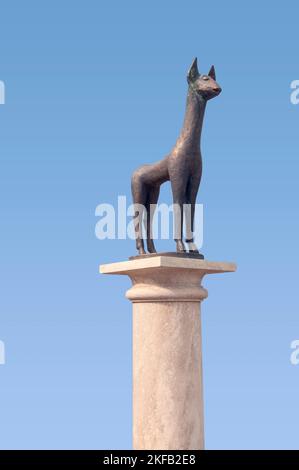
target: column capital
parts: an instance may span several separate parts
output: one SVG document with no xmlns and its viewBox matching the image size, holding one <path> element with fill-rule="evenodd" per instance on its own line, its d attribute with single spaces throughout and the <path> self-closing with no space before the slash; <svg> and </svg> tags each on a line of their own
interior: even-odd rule
<svg viewBox="0 0 299 470">
<path fill-rule="evenodd" d="M 187 302 L 199 302 L 205 299 L 208 295 L 207 290 L 201 286 L 202 279 L 206 274 L 210 274 L 232 272 L 236 271 L 236 264 L 227 262 L 213 262 L 205 260 L 185 257 L 167 256 L 161 256 L 157 255 L 99 266 L 101 274 L 110 274 L 127 275 L 131 278 L 133 286 L 126 293 L 127 298 L 133 302 Z"/>
</svg>

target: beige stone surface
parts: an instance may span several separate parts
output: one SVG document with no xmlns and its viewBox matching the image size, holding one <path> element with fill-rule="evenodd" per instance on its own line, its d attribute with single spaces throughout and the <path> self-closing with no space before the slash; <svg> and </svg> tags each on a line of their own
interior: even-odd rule
<svg viewBox="0 0 299 470">
<path fill-rule="evenodd" d="M 164 450 L 172 450 L 203 449 L 204 445 L 202 384 L 201 329 L 198 302 L 162 302 L 160 303 L 134 303 L 133 311 L 133 449 Z"/>
<path fill-rule="evenodd" d="M 236 266 L 235 263 L 229 262 L 213 262 L 205 260 L 172 257 L 168 256 L 158 256 L 156 257 L 142 258 L 139 260 L 131 260 L 108 264 L 102 265 L 100 267 L 100 273 L 107 274 L 128 274 L 133 271 L 154 268 L 192 269 L 202 271 L 205 273 L 217 273 L 232 272 L 236 270 Z"/>
<path fill-rule="evenodd" d="M 203 409 L 200 304 L 207 296 L 207 291 L 200 285 L 204 275 L 236 271 L 235 263 L 220 262 L 164 256 L 159 256 L 103 265 L 99 271 L 104 274 L 115 274 L 128 275 L 132 281 L 132 286 L 127 292 L 126 296 L 133 304 L 133 449 L 162 450 L 195 450 L 204 448 L 204 430 Z"/>
</svg>

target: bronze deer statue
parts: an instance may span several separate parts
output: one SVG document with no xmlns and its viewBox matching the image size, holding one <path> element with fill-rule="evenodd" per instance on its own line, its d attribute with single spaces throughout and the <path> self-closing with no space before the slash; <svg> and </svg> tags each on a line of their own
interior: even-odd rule
<svg viewBox="0 0 299 470">
<path fill-rule="evenodd" d="M 193 239 L 194 229 L 194 218 L 196 198 L 201 180 L 202 170 L 202 160 L 200 146 L 200 141 L 206 102 L 220 94 L 221 89 L 216 80 L 215 69 L 213 65 L 207 75 L 201 75 L 198 70 L 197 59 L 195 58 L 187 74 L 188 90 L 186 109 L 183 127 L 174 147 L 164 159 L 155 163 L 141 166 L 133 173 L 131 183 L 134 206 L 134 214 L 136 245 L 139 255 L 146 255 L 142 233 L 142 223 L 144 219 L 144 211 L 146 211 L 146 224 L 147 248 L 149 253 L 156 253 L 152 235 L 152 221 L 155 207 L 158 200 L 161 184 L 170 180 L 173 195 L 174 211 L 176 251 L 183 254 L 186 250 L 182 239 L 183 235 L 184 206 L 188 205 L 190 209 L 190 217 L 186 217 L 186 241 L 190 253 L 199 253 Z"/>
</svg>

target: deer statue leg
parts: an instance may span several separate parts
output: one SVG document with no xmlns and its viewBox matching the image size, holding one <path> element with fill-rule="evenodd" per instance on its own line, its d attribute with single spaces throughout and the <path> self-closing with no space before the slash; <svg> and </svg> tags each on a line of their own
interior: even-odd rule
<svg viewBox="0 0 299 470">
<path fill-rule="evenodd" d="M 200 177 L 198 178 L 191 178 L 188 184 L 187 189 L 187 204 L 185 208 L 186 233 L 186 243 L 188 244 L 189 252 L 194 253 L 199 253 L 198 249 L 194 241 L 194 224 L 195 210 L 196 198 L 200 181 Z"/>
<path fill-rule="evenodd" d="M 144 215 L 144 209 L 142 205 L 136 204 L 134 204 L 134 219 L 136 243 L 136 248 L 138 252 L 139 255 L 146 254 L 146 252 L 144 246 L 144 242 L 142 232 L 142 223 Z"/>
<path fill-rule="evenodd" d="M 136 248 L 139 255 L 146 254 L 144 247 L 144 242 L 142 232 L 142 225 L 144 214 L 145 206 L 147 198 L 147 189 L 138 170 L 133 173 L 131 182 L 131 186 L 134 205 L 134 223 L 136 243 Z"/>
<path fill-rule="evenodd" d="M 152 224 L 155 210 L 159 195 L 160 189 L 160 187 L 161 186 L 157 185 L 150 188 L 146 205 L 147 216 L 146 219 L 147 246 L 148 252 L 151 253 L 156 253 L 155 244 L 154 246 L 153 237 Z"/>
<path fill-rule="evenodd" d="M 176 241 L 176 251 L 179 252 L 185 252 L 187 251 L 182 239 L 183 237 L 183 216 L 184 216 L 183 212 L 184 202 L 180 200 L 176 200 L 178 201 L 174 201 L 174 209 L 175 231 L 175 236 L 174 240 Z"/>
<path fill-rule="evenodd" d="M 171 179 L 171 183 L 173 196 L 174 214 L 174 239 L 176 242 L 176 251 L 180 253 L 182 252 L 186 252 L 186 249 L 182 239 L 183 237 L 183 218 L 184 214 L 183 213 L 184 205 L 186 198 L 186 186 L 184 183 L 184 179 L 180 177 L 176 177 L 178 178 Z"/>
</svg>

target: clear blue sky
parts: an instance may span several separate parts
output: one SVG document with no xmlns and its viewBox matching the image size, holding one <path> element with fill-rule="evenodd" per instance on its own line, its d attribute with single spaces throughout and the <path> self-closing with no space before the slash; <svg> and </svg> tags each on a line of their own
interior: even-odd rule
<svg viewBox="0 0 299 470">
<path fill-rule="evenodd" d="M 207 448 L 298 448 L 299 393 L 299 367 L 290 365 L 290 342 L 299 338 L 298 260 L 298 199 L 299 193 L 298 130 L 299 106 L 290 105 L 290 82 L 299 78 L 298 57 L 298 2 L 168 1 L 54 1 L 48 2 L 11 0 L 0 4 L 0 79 L 6 83 L 6 104 L 0 107 L 0 194 L 1 252 L 0 338 L 6 345 L 7 364 L 0 367 L 0 448 L 131 448 L 131 306 L 124 296 L 129 279 L 97 275 L 98 264 L 127 258 L 135 249 L 132 241 L 100 241 L 95 238 L 95 207 L 102 202 L 116 202 L 118 194 L 130 194 L 130 174 L 139 164 L 159 159 L 173 146 L 183 119 L 186 91 L 186 72 L 193 57 L 198 56 L 201 71 L 207 72 L 213 62 L 223 94 L 208 104 L 203 133 L 204 174 L 198 201 L 204 204 L 205 227 L 203 251 L 207 259 L 237 261 L 239 272 L 204 280 L 210 296 L 203 304 L 205 423 Z M 169 187 L 161 193 L 166 201 L 169 197 Z"/>
</svg>

